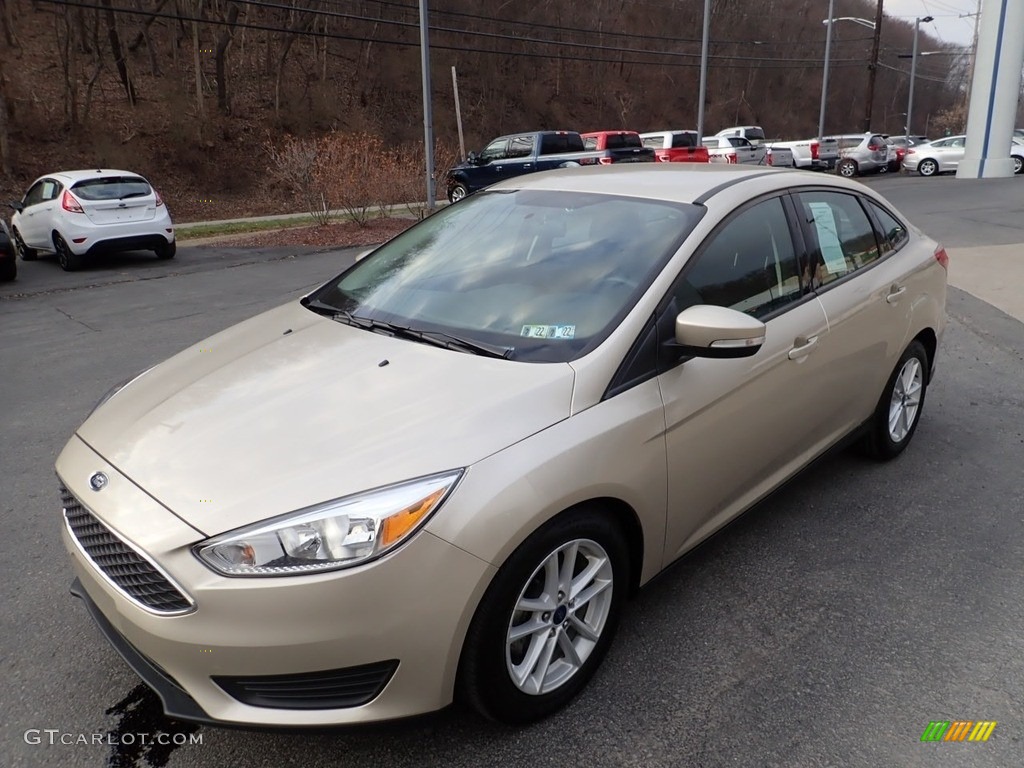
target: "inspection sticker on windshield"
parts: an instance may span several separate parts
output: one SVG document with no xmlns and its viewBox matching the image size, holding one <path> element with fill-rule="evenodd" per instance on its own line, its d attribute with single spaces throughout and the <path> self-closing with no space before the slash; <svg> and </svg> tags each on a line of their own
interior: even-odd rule
<svg viewBox="0 0 1024 768">
<path fill-rule="evenodd" d="M 575 336 L 575 325 L 523 325 L 520 336 L 530 338 L 561 339 L 573 339 Z"/>
</svg>

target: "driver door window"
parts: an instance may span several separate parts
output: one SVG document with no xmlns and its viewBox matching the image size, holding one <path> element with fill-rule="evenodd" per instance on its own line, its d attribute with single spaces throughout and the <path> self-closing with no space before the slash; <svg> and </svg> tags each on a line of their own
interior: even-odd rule
<svg viewBox="0 0 1024 768">
<path fill-rule="evenodd" d="M 48 182 L 41 181 L 34 184 L 26 194 L 23 203 L 26 208 L 33 205 L 39 204 L 47 199 L 44 194 L 44 185 Z"/>
<path fill-rule="evenodd" d="M 508 139 L 500 139 L 491 142 L 481 153 L 481 159 L 488 162 L 503 159 L 507 157 Z"/>
<path fill-rule="evenodd" d="M 802 292 L 799 264 L 781 198 L 774 198 L 756 204 L 738 214 L 713 236 L 691 266 L 687 266 L 675 290 L 676 312 L 697 304 L 708 304 L 732 308 L 761 319 L 800 299 Z"/>
</svg>

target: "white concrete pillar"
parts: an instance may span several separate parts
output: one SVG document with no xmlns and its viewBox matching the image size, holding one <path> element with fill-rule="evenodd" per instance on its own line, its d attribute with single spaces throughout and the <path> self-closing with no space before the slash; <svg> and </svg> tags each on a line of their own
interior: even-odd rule
<svg viewBox="0 0 1024 768">
<path fill-rule="evenodd" d="M 1024 0 L 983 0 L 967 128 L 966 154 L 957 171 L 957 178 L 988 178 L 1013 176 L 1013 169 L 1009 154 L 1024 65 Z"/>
</svg>

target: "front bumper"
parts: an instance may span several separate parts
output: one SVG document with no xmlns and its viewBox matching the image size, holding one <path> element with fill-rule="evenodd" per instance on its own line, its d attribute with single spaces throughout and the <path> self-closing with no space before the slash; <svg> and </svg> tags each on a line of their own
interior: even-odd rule
<svg viewBox="0 0 1024 768">
<path fill-rule="evenodd" d="M 146 683 L 159 694 L 169 715 L 183 719 L 249 726 L 316 726 L 371 722 L 410 716 L 439 709 L 451 703 L 461 644 L 473 612 L 494 568 L 423 530 L 392 553 L 366 565 L 330 573 L 284 578 L 227 578 L 210 571 L 190 551 L 203 536 L 171 514 L 75 437 L 58 458 L 57 471 L 66 488 L 101 522 L 160 565 L 195 601 L 195 610 L 185 615 L 160 616 L 137 605 L 101 574 L 64 528 L 63 537 L 78 579 L 73 592 L 82 598 L 106 637 Z M 367 667 L 397 660 L 381 690 L 367 703 L 330 709 L 277 707 L 241 702 L 224 679 L 275 678 Z M 89 489 L 87 478 L 97 470 L 110 478 L 101 493 Z"/>
</svg>

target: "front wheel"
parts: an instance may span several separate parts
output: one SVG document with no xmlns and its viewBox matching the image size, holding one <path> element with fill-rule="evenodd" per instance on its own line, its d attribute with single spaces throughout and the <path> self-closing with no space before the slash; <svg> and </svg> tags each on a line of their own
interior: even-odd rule
<svg viewBox="0 0 1024 768">
<path fill-rule="evenodd" d="M 1012 156 L 1014 174 L 1021 174 L 1024 169 L 1024 157 L 1018 156 Z"/>
<path fill-rule="evenodd" d="M 16 248 L 20 257 L 24 261 L 31 261 L 36 260 L 38 256 L 38 252 L 34 249 L 27 247 L 20 233 L 17 228 L 13 228 L 13 235 Z"/>
<path fill-rule="evenodd" d="M 523 724 L 546 717 L 564 706 L 586 685 L 609 647 L 618 622 L 629 581 L 629 556 L 621 529 L 611 517 L 595 509 L 580 509 L 557 518 L 530 536 L 504 563 L 484 596 L 467 633 L 457 683 L 459 698 L 488 718 L 511 724 Z"/>
<path fill-rule="evenodd" d="M 852 178 L 856 176 L 858 172 L 857 163 L 850 159 L 843 159 L 836 165 L 836 172 L 841 176 L 845 178 Z"/>
<path fill-rule="evenodd" d="M 939 169 L 936 161 L 929 159 L 925 159 L 919 164 L 918 171 L 921 176 L 928 177 L 936 175 Z"/>
<path fill-rule="evenodd" d="M 459 201 L 466 197 L 468 193 L 468 191 L 465 185 L 461 183 L 458 183 L 453 186 L 449 192 L 448 197 L 450 202 L 454 203 Z"/>
<path fill-rule="evenodd" d="M 864 442 L 865 453 L 876 460 L 889 460 L 900 454 L 910 442 L 916 430 L 926 394 L 929 362 L 926 350 L 920 341 L 915 340 L 905 350 L 889 379 L 870 424 L 870 430 Z"/>
</svg>

